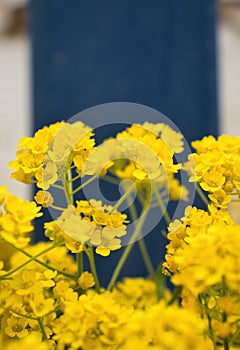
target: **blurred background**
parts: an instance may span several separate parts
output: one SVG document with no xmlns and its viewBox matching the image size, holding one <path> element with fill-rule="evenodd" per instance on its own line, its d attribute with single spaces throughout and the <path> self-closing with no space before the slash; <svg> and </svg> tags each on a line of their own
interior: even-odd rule
<svg viewBox="0 0 240 350">
<path fill-rule="evenodd" d="M 170 7 L 171 1 L 145 2 L 129 2 L 131 10 L 123 0 L 123 8 L 117 8 L 108 1 L 100 7 L 96 1 L 89 9 L 82 1 L 54 1 L 0 0 L 0 152 L 1 156 L 0 171 L 1 184 L 8 184 L 11 191 L 25 198 L 30 197 L 29 188 L 9 179 L 8 161 L 14 159 L 17 144 L 20 137 L 31 134 L 38 127 L 64 117 L 70 117 L 75 113 L 94 104 L 123 100 L 142 103 L 159 110 L 175 121 L 184 134 L 202 137 L 201 133 L 194 132 L 206 126 L 204 133 L 225 133 L 231 135 L 240 135 L 240 1 L 234 0 L 210 1 L 182 1 L 180 8 L 175 0 Z M 108 68 L 110 78 L 106 77 L 109 88 L 104 95 L 97 91 Z M 131 66 L 126 69 L 127 63 L 134 59 L 135 51 L 140 56 L 134 77 Z M 84 71 L 97 68 L 96 81 L 89 85 L 89 79 L 93 77 L 82 74 L 81 66 Z M 118 63 L 119 71 L 108 62 L 115 62 L 123 50 L 122 60 L 124 65 Z M 100 35 L 107 37 L 100 51 L 97 43 Z M 151 69 L 142 77 L 140 71 L 146 69 L 144 62 L 150 62 Z M 131 33 L 131 44 L 136 36 L 135 46 L 125 44 L 128 33 Z M 108 37 L 114 22 L 118 24 L 113 29 L 114 40 Z M 78 97 L 71 92 L 77 89 L 75 75 L 79 82 Z M 137 74 L 143 80 L 140 92 L 138 88 Z M 151 52 L 147 44 L 149 39 L 153 41 L 149 44 L 154 48 Z M 186 73 L 185 64 L 189 67 L 189 78 Z M 65 85 L 65 90 L 59 90 L 60 84 Z M 76 64 L 76 71 L 72 70 L 72 62 Z M 112 81 L 116 71 L 117 83 Z M 212 108 L 202 109 L 203 104 Z M 103 61 L 105 56 L 111 61 Z M 158 20 L 164 25 L 159 27 Z M 110 52 L 116 49 L 118 54 Z M 116 91 L 111 87 L 116 85 Z M 194 90 L 194 95 L 188 95 Z M 182 90 L 188 92 L 183 95 Z M 195 99 L 195 95 L 202 97 Z"/>
</svg>

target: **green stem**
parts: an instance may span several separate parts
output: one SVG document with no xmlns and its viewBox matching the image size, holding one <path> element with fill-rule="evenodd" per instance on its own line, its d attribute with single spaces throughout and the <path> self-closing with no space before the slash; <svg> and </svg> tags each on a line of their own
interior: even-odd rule
<svg viewBox="0 0 240 350">
<path fill-rule="evenodd" d="M 110 281 L 108 285 L 107 290 L 112 290 L 117 279 L 122 268 L 126 261 L 128 256 L 132 249 L 134 245 L 134 242 L 138 237 L 140 233 L 145 220 L 149 210 L 149 208 L 146 208 L 142 215 L 139 219 L 136 226 L 135 230 L 131 238 L 129 243 L 126 247 L 114 271 Z"/>
<path fill-rule="evenodd" d="M 145 199 L 142 193 L 139 191 L 137 195 L 139 201 L 142 206 L 144 206 L 146 201 L 145 200 Z"/>
<path fill-rule="evenodd" d="M 155 273 L 154 268 L 152 264 L 151 259 L 148 252 L 144 239 L 145 238 L 140 238 L 142 239 L 138 240 L 138 244 L 143 260 L 147 270 L 150 276 L 154 279 L 155 277 Z M 133 204 L 129 206 L 129 209 L 132 221 L 136 221 L 138 216 L 137 213 L 136 207 L 134 203 L 131 203 Z M 128 197 L 128 201 L 130 204 L 130 201 Z"/>
<path fill-rule="evenodd" d="M 82 176 L 78 175 L 74 177 L 70 180 L 68 181 L 71 182 L 71 183 L 75 181 L 77 181 L 75 180 L 82 178 L 80 177 Z"/>
<path fill-rule="evenodd" d="M 76 254 L 77 264 L 77 278 L 78 278 L 82 275 L 83 269 L 83 252 L 78 253 Z"/>
<path fill-rule="evenodd" d="M 97 174 L 93 176 L 88 180 L 81 185 L 71 192 L 71 195 L 73 195 L 80 191 L 82 189 L 93 181 L 98 177 L 98 174 Z"/>
<path fill-rule="evenodd" d="M 136 187 L 136 182 L 133 182 L 132 184 L 119 200 L 117 202 L 113 207 L 111 211 L 112 212 L 114 212 L 128 197 Z"/>
<path fill-rule="evenodd" d="M 0 280 L 3 280 L 4 278 L 9 276 L 18 271 L 33 261 L 40 256 L 48 252 L 57 247 L 58 246 L 54 244 L 50 247 L 49 247 L 36 255 L 31 257 L 31 258 L 23 263 L 17 267 L 11 270 L 5 274 L 0 276 Z"/>
<path fill-rule="evenodd" d="M 171 219 L 166 208 L 165 207 L 161 197 L 158 191 L 158 189 L 156 185 L 157 184 L 153 184 L 153 191 L 156 197 L 161 210 L 163 214 L 163 216 L 167 225 L 169 225 L 171 223 Z"/>
<path fill-rule="evenodd" d="M 202 308 L 203 312 L 205 312 L 207 318 L 209 334 L 209 338 L 210 338 L 213 344 L 213 349 L 215 350 L 217 349 L 216 344 L 213 327 L 212 326 L 212 320 L 210 315 L 209 312 L 208 304 L 206 299 L 203 294 L 202 296 L 201 294 L 199 295 L 198 296 L 198 300 L 200 308 Z"/>
<path fill-rule="evenodd" d="M 103 175 L 105 176 L 101 177 L 101 179 L 107 182 L 114 184 L 119 185 L 120 181 L 116 179 L 113 177 L 107 175 Z"/>
<path fill-rule="evenodd" d="M 61 211 L 63 211 L 67 208 L 60 207 L 52 204 L 51 206 L 50 204 L 50 207 L 56 210 Z"/>
<path fill-rule="evenodd" d="M 138 243 L 141 254 L 146 267 L 149 274 L 154 280 L 155 277 L 155 273 L 154 268 L 151 261 L 147 248 L 145 242 L 143 238 L 142 237 L 139 241 L 138 239 Z"/>
<path fill-rule="evenodd" d="M 43 337 L 43 340 L 46 341 L 48 340 L 44 327 L 42 320 L 42 318 L 37 318 L 38 323 Z"/>
<path fill-rule="evenodd" d="M 229 342 L 227 338 L 225 338 L 224 341 L 224 350 L 228 350 L 231 348 L 229 346 Z"/>
<path fill-rule="evenodd" d="M 72 173 L 70 168 L 67 173 L 68 175 L 67 179 L 68 177 L 67 187 L 69 195 L 70 200 L 73 205 L 74 202 L 74 194 L 72 188 L 73 187 L 72 180 Z M 80 253 L 76 253 L 77 267 L 77 273 L 76 278 L 78 279 L 81 275 L 83 271 L 83 254 L 81 251 Z"/>
<path fill-rule="evenodd" d="M 66 199 L 68 204 L 72 204 L 72 197 L 70 193 L 69 192 L 69 188 L 68 184 L 69 186 L 66 176 L 66 174 L 63 174 L 62 177 L 62 182 L 64 186 L 64 191 Z"/>
<path fill-rule="evenodd" d="M 52 184 L 51 187 L 57 188 L 63 190 L 64 190 L 64 187 L 60 185 L 54 184 Z"/>
<path fill-rule="evenodd" d="M 156 274 L 155 278 L 157 289 L 157 294 L 159 299 L 164 299 L 165 297 L 166 286 L 165 283 L 165 277 L 162 272 L 162 262 L 156 270 Z"/>
<path fill-rule="evenodd" d="M 100 292 L 101 288 L 100 285 L 96 268 L 94 256 L 93 247 L 91 246 L 92 247 L 88 247 L 86 251 L 89 259 L 89 262 L 91 270 L 92 273 L 95 281 L 96 291 L 99 292 Z"/>
<path fill-rule="evenodd" d="M 182 287 L 181 286 L 177 286 L 174 291 L 172 295 L 172 297 L 168 303 L 168 305 L 172 305 L 178 298 L 181 294 L 182 290 Z"/>
<path fill-rule="evenodd" d="M 13 244 L 9 243 L 12 247 L 26 256 L 32 259 L 37 263 L 53 271 L 57 271 L 60 274 L 66 276 L 64 277 L 73 278 L 71 279 L 75 278 L 75 275 L 67 273 L 67 272 L 60 270 L 48 264 L 43 262 L 44 261 L 39 260 L 33 256 L 22 249 L 20 248 L 15 247 Z"/>
<path fill-rule="evenodd" d="M 201 188 L 197 182 L 196 187 L 196 189 L 198 194 L 206 206 L 208 207 L 209 203 L 209 202 Z"/>
<path fill-rule="evenodd" d="M 37 318 L 29 316 L 30 315 L 25 315 L 18 312 L 12 309 L 10 311 L 18 316 L 29 319 L 34 320 L 35 320 L 36 322 Z"/>
<path fill-rule="evenodd" d="M 71 204 L 73 204 L 73 200 L 72 187 L 73 186 L 71 181 L 72 179 L 72 171 L 70 167 L 67 172 L 66 181 L 66 185 L 69 198 Z"/>
</svg>

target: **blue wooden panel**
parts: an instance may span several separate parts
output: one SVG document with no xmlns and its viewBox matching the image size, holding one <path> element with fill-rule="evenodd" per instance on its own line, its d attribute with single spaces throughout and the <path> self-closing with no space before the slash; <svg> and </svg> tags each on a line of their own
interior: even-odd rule
<svg viewBox="0 0 240 350">
<path fill-rule="evenodd" d="M 86 108 L 107 102 L 124 101 L 140 103 L 154 108 L 162 112 L 174 121 L 189 141 L 210 133 L 217 135 L 216 71 L 215 34 L 216 17 L 214 0 L 153 0 L 149 1 L 139 0 L 104 1 L 58 0 L 32 0 L 30 4 L 30 13 L 32 40 L 33 66 L 33 103 L 34 129 L 63 118 L 68 118 Z M 130 274 L 143 273 L 144 269 L 138 258 L 135 251 L 127 268 Z M 156 257 L 159 252 L 159 246 L 153 243 L 157 235 L 151 234 L 148 239 Z M 117 252 L 109 263 L 114 265 L 119 256 Z M 100 259 L 105 269 L 105 259 Z"/>
</svg>

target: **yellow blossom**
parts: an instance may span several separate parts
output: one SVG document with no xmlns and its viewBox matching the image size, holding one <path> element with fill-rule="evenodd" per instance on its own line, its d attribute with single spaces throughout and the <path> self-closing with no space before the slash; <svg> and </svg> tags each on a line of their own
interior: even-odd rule
<svg viewBox="0 0 240 350">
<path fill-rule="evenodd" d="M 56 164 L 52 162 L 47 162 L 45 168 L 43 168 L 39 169 L 36 173 L 37 185 L 38 187 L 44 189 L 42 190 L 47 190 L 53 184 L 58 181 L 58 177 L 57 168 Z"/>
<path fill-rule="evenodd" d="M 37 192 L 37 193 L 34 197 L 34 198 L 38 204 L 39 204 L 46 208 L 47 207 L 51 206 L 53 204 L 54 200 L 50 192 L 46 191 L 41 191 L 41 190 Z"/>
<path fill-rule="evenodd" d="M 217 171 L 212 170 L 204 174 L 202 183 L 201 181 L 200 183 L 201 187 L 206 191 L 213 192 L 219 191 L 221 189 L 225 182 L 225 178 L 222 174 Z"/>
<path fill-rule="evenodd" d="M 42 337 L 40 333 L 34 332 L 17 342 L 15 340 L 11 342 L 9 342 L 4 346 L 4 350 L 30 350 L 34 349 L 35 350 L 49 350 L 48 344 L 46 342 L 42 342 Z"/>
<path fill-rule="evenodd" d="M 94 286 L 95 284 L 95 282 L 92 274 L 86 271 L 84 272 L 83 272 L 78 280 L 78 283 L 81 289 L 86 290 Z"/>
<path fill-rule="evenodd" d="M 35 316 L 38 317 L 42 317 L 49 313 L 49 312 L 54 311 L 54 299 L 52 298 L 44 298 L 43 294 L 41 293 L 39 294 L 34 294 L 33 298 L 31 300 L 30 298 L 30 303 L 29 303 L 32 309 Z"/>
<path fill-rule="evenodd" d="M 13 337 L 22 338 L 27 336 L 28 335 L 28 331 L 26 328 L 28 324 L 27 319 L 22 317 L 17 317 L 19 316 L 11 315 L 7 320 L 7 325 L 4 329 L 5 332 L 8 336 Z"/>
<path fill-rule="evenodd" d="M 4 240 L 13 244 L 20 248 L 25 246 L 29 243 L 30 239 L 29 234 L 33 229 L 32 220 L 42 215 L 42 213 L 39 213 L 41 207 L 37 207 L 35 202 L 30 202 L 26 200 L 22 200 L 16 196 L 8 195 L 6 199 L 4 204 L 4 208 L 5 212 L 0 219 L 0 235 Z"/>
<path fill-rule="evenodd" d="M 1 205 L 3 204 L 8 193 L 8 189 L 6 185 L 4 186 L 0 186 L 0 205 Z"/>
<path fill-rule="evenodd" d="M 231 195 L 227 195 L 227 193 L 222 189 L 219 190 L 211 194 L 209 194 L 209 198 L 216 207 L 223 208 L 227 208 L 228 204 L 230 203 L 232 198 Z"/>
</svg>

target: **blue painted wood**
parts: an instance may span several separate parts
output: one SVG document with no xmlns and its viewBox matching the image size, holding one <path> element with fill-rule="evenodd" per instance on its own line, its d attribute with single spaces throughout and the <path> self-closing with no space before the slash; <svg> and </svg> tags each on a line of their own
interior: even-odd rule
<svg viewBox="0 0 240 350">
<path fill-rule="evenodd" d="M 30 23 L 32 40 L 33 98 L 34 130 L 63 118 L 68 118 L 88 107 L 108 102 L 125 101 L 140 103 L 154 108 L 162 112 L 174 121 L 189 141 L 210 133 L 216 135 L 218 131 L 216 91 L 216 46 L 215 34 L 216 16 L 214 0 L 151 0 L 91 1 L 71 0 L 70 2 L 62 0 L 32 0 L 30 4 Z M 144 274 L 144 269 L 136 249 L 122 274 Z M 163 256 L 163 251 L 157 241 L 159 235 L 155 232 L 148 236 L 148 244 L 151 248 L 156 263 L 159 254 Z M 105 276 L 116 263 L 120 253 L 115 252 L 110 260 L 99 258 L 103 267 L 102 279 L 106 280 Z"/>
</svg>

